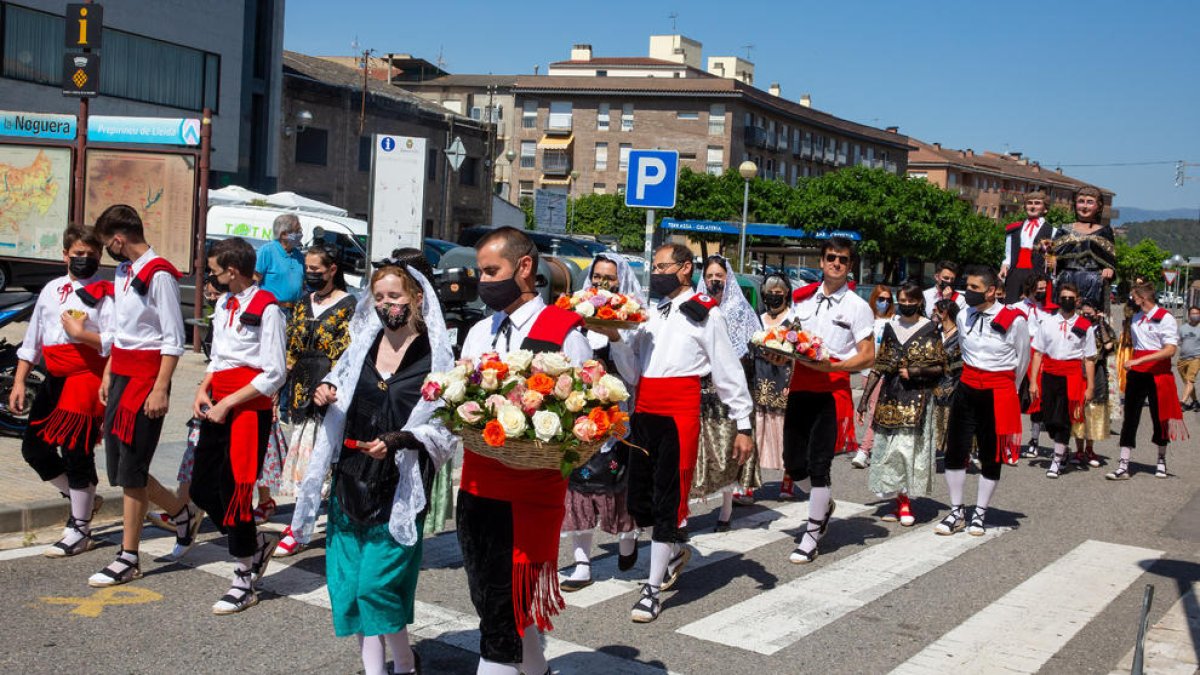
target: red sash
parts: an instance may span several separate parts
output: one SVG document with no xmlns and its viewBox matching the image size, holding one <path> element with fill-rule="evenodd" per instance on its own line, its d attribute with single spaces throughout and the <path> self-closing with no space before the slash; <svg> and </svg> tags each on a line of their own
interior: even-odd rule
<svg viewBox="0 0 1200 675">
<path fill-rule="evenodd" d="M 111 373 L 115 375 L 128 377 L 128 381 L 117 404 L 117 410 L 113 418 L 113 427 L 110 431 L 127 444 L 132 444 L 136 416 L 141 411 L 158 375 L 162 357 L 161 352 L 157 350 L 130 350 L 113 346 L 111 357 Z"/>
<path fill-rule="evenodd" d="M 148 293 L 151 281 L 154 275 L 161 271 L 167 272 L 177 279 L 181 278 L 182 274 L 166 259 L 161 257 L 155 257 L 147 262 L 142 268 L 129 282 L 137 293 L 144 296 Z"/>
<path fill-rule="evenodd" d="M 1021 411 L 1026 414 L 1033 415 L 1041 412 L 1041 391 L 1040 389 L 1037 397 L 1030 397 L 1029 405 Z M 1028 382 L 1036 381 L 1040 383 L 1041 372 L 1033 372 L 1032 369 L 1027 375 Z M 1030 362 L 1032 365 L 1032 356 L 1035 350 L 1030 346 Z"/>
<path fill-rule="evenodd" d="M 1171 368 L 1170 359 L 1161 359 L 1154 361 L 1140 363 L 1130 368 L 1136 372 L 1151 374 L 1154 378 L 1159 419 L 1162 428 L 1170 440 L 1186 440 L 1190 437 L 1182 416 L 1182 409 Z M 1157 350 L 1134 350 L 1132 358 L 1136 359 L 1153 354 Z"/>
<path fill-rule="evenodd" d="M 961 378 L 963 384 L 979 390 L 992 390 L 997 439 L 996 459 L 1009 464 L 1016 464 L 1018 460 L 1022 428 L 1019 401 L 1015 384 L 1015 372 L 1011 370 L 997 372 L 980 370 L 966 363 Z"/>
<path fill-rule="evenodd" d="M 679 488 L 678 523 L 682 523 L 689 515 L 688 500 L 697 460 L 700 429 L 700 376 L 662 378 L 641 378 L 634 411 L 674 418 L 677 429 L 679 441 Z"/>
<path fill-rule="evenodd" d="M 106 361 L 95 349 L 85 345 L 73 343 L 43 347 L 43 354 L 48 372 L 55 377 L 65 378 L 61 394 L 52 413 L 42 419 L 30 421 L 30 427 L 36 428 L 38 436 L 50 444 L 73 450 L 77 448 L 80 434 L 84 435 L 83 450 L 89 453 L 99 440 L 99 434 L 94 433 L 103 422 L 104 408 L 99 399 L 99 390 Z"/>
<path fill-rule="evenodd" d="M 1020 248 L 1019 250 L 1017 262 L 1015 268 L 1018 269 L 1032 269 L 1033 265 L 1032 262 L 1032 249 L 1028 248 Z"/>
<path fill-rule="evenodd" d="M 790 392 L 831 392 L 835 398 L 838 433 L 835 443 L 835 454 L 856 450 L 858 446 L 854 424 L 854 409 L 851 388 L 850 373 L 845 371 L 823 372 L 812 369 L 800 364 L 794 365 L 789 387 Z M 831 358 L 830 363 L 839 363 L 839 359 Z"/>
<path fill-rule="evenodd" d="M 234 407 L 229 411 L 225 424 L 230 425 L 230 460 L 235 486 L 235 491 L 222 521 L 224 526 L 232 526 L 239 523 L 252 522 L 252 500 L 253 490 L 258 478 L 258 448 L 266 439 L 259 438 L 258 412 L 271 409 L 274 403 L 270 397 L 259 395 Z M 214 372 L 211 382 L 211 394 L 215 403 L 236 392 L 249 384 L 262 371 L 256 368 L 238 367 Z"/>
<path fill-rule="evenodd" d="M 1069 405 L 1069 418 L 1072 424 L 1077 424 L 1084 421 L 1084 397 L 1086 386 L 1083 361 L 1077 359 L 1067 360 L 1058 360 L 1043 354 L 1042 363 L 1042 373 L 1064 377 L 1067 385 L 1067 397 Z"/>
</svg>

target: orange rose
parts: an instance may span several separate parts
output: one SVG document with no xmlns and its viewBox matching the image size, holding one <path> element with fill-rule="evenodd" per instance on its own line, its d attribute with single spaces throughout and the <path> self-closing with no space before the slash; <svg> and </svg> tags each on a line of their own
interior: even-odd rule
<svg viewBox="0 0 1200 675">
<path fill-rule="evenodd" d="M 506 435 L 504 429 L 498 420 L 492 419 L 485 426 L 482 433 L 483 439 L 489 446 L 496 447 L 501 447 L 505 445 Z"/>
<path fill-rule="evenodd" d="M 597 427 L 597 436 L 603 436 L 607 434 L 612 423 L 609 414 L 602 408 L 593 408 L 588 415 L 588 419 Z"/>
<path fill-rule="evenodd" d="M 501 361 L 497 360 L 493 361 L 489 361 L 482 364 L 481 371 L 491 370 L 496 371 L 497 379 L 502 381 L 507 375 L 509 371 L 508 365 Z"/>
<path fill-rule="evenodd" d="M 613 309 L 610 306 L 606 305 L 597 310 L 595 315 L 597 319 L 604 320 L 610 320 L 614 319 L 616 315 Z"/>
<path fill-rule="evenodd" d="M 526 379 L 526 384 L 529 389 L 537 392 L 543 395 L 549 395 L 554 389 L 556 383 L 556 379 L 544 373 L 537 373 Z"/>
<path fill-rule="evenodd" d="M 639 322 L 643 321 L 643 315 L 639 312 L 630 312 L 627 316 L 627 320 L 634 322 Z"/>
<path fill-rule="evenodd" d="M 560 309 L 569 310 L 573 309 L 570 299 L 567 295 L 564 294 L 559 297 L 554 305 Z"/>
<path fill-rule="evenodd" d="M 609 409 L 610 424 L 611 423 L 610 431 L 612 436 L 619 438 L 625 437 L 627 431 L 627 423 L 629 419 L 629 415 L 623 412 L 618 407 L 614 406 Z"/>
</svg>

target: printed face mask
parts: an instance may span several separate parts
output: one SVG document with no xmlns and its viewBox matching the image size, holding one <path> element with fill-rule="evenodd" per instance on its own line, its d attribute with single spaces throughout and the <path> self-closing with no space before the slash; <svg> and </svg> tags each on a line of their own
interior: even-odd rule
<svg viewBox="0 0 1200 675">
<path fill-rule="evenodd" d="M 386 302 L 376 305 L 376 311 L 380 320 L 387 329 L 395 331 L 407 324 L 411 315 L 411 308 L 409 303 L 397 303 Z"/>
</svg>

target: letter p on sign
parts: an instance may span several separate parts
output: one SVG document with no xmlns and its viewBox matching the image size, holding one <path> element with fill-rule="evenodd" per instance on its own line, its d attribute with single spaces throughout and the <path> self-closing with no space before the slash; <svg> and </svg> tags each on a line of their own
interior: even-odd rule
<svg viewBox="0 0 1200 675">
<path fill-rule="evenodd" d="M 628 184 L 626 190 L 626 201 L 626 206 L 656 209 L 670 209 L 675 207 L 678 176 L 678 152 L 663 150 L 631 150 L 629 154 Z"/>
</svg>

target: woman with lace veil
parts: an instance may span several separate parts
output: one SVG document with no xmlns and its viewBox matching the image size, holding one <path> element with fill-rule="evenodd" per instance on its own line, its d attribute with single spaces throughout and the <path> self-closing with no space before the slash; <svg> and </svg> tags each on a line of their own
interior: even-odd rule
<svg viewBox="0 0 1200 675">
<path fill-rule="evenodd" d="M 699 448 L 691 493 L 692 498 L 703 498 L 720 491 L 722 500 L 716 531 L 728 531 L 730 524 L 735 490 L 742 495 L 753 495 L 753 490 L 762 485 L 756 450 L 742 466 L 734 461 L 731 454 L 737 430 L 726 405 L 719 400 L 713 380 L 709 376 L 701 379 L 701 430 Z M 742 292 L 731 264 L 723 256 L 713 255 L 705 260 L 695 290 L 699 293 L 708 295 L 718 302 L 734 352 L 748 372 L 751 364 L 750 338 L 762 326 L 759 317 Z M 750 370 L 746 381 L 751 381 L 754 374 Z"/>
<path fill-rule="evenodd" d="M 366 675 L 417 672 L 416 655 L 409 643 L 406 626 L 413 621 L 416 584 L 422 555 L 422 532 L 433 477 L 453 452 L 455 439 L 433 414 L 441 403 L 422 400 L 419 390 L 430 372 L 450 370 L 454 358 L 435 292 L 427 279 L 411 266 L 401 267 L 389 259 L 372 274 L 370 288 L 360 300 L 350 326 L 351 344 L 328 377 L 314 390 L 314 404 L 328 406 L 304 478 L 300 484 L 291 528 L 297 540 L 306 544 L 312 537 L 326 472 L 333 468 L 327 523 L 326 572 L 336 636 L 357 635 Z M 386 651 L 391 652 L 395 670 L 387 670 Z"/>
<path fill-rule="evenodd" d="M 560 581 L 560 589 L 565 592 L 574 592 L 592 584 L 591 553 L 595 530 L 599 529 L 618 538 L 618 567 L 622 572 L 632 568 L 637 559 L 637 528 L 626 507 L 626 471 L 630 449 L 623 441 L 613 441 L 608 443 L 585 464 L 574 471 L 569 476 L 565 515 L 562 525 L 563 535 L 571 538 L 575 566 L 570 576 Z M 598 288 L 634 297 L 644 304 L 646 299 L 635 274 L 622 255 L 603 251 L 595 257 L 584 276 L 584 289 Z M 609 339 L 597 331 L 585 331 L 595 358 L 603 363 L 606 371 L 615 376 L 620 376 L 609 355 Z M 621 405 L 628 411 L 632 409 L 631 399 Z"/>
</svg>

